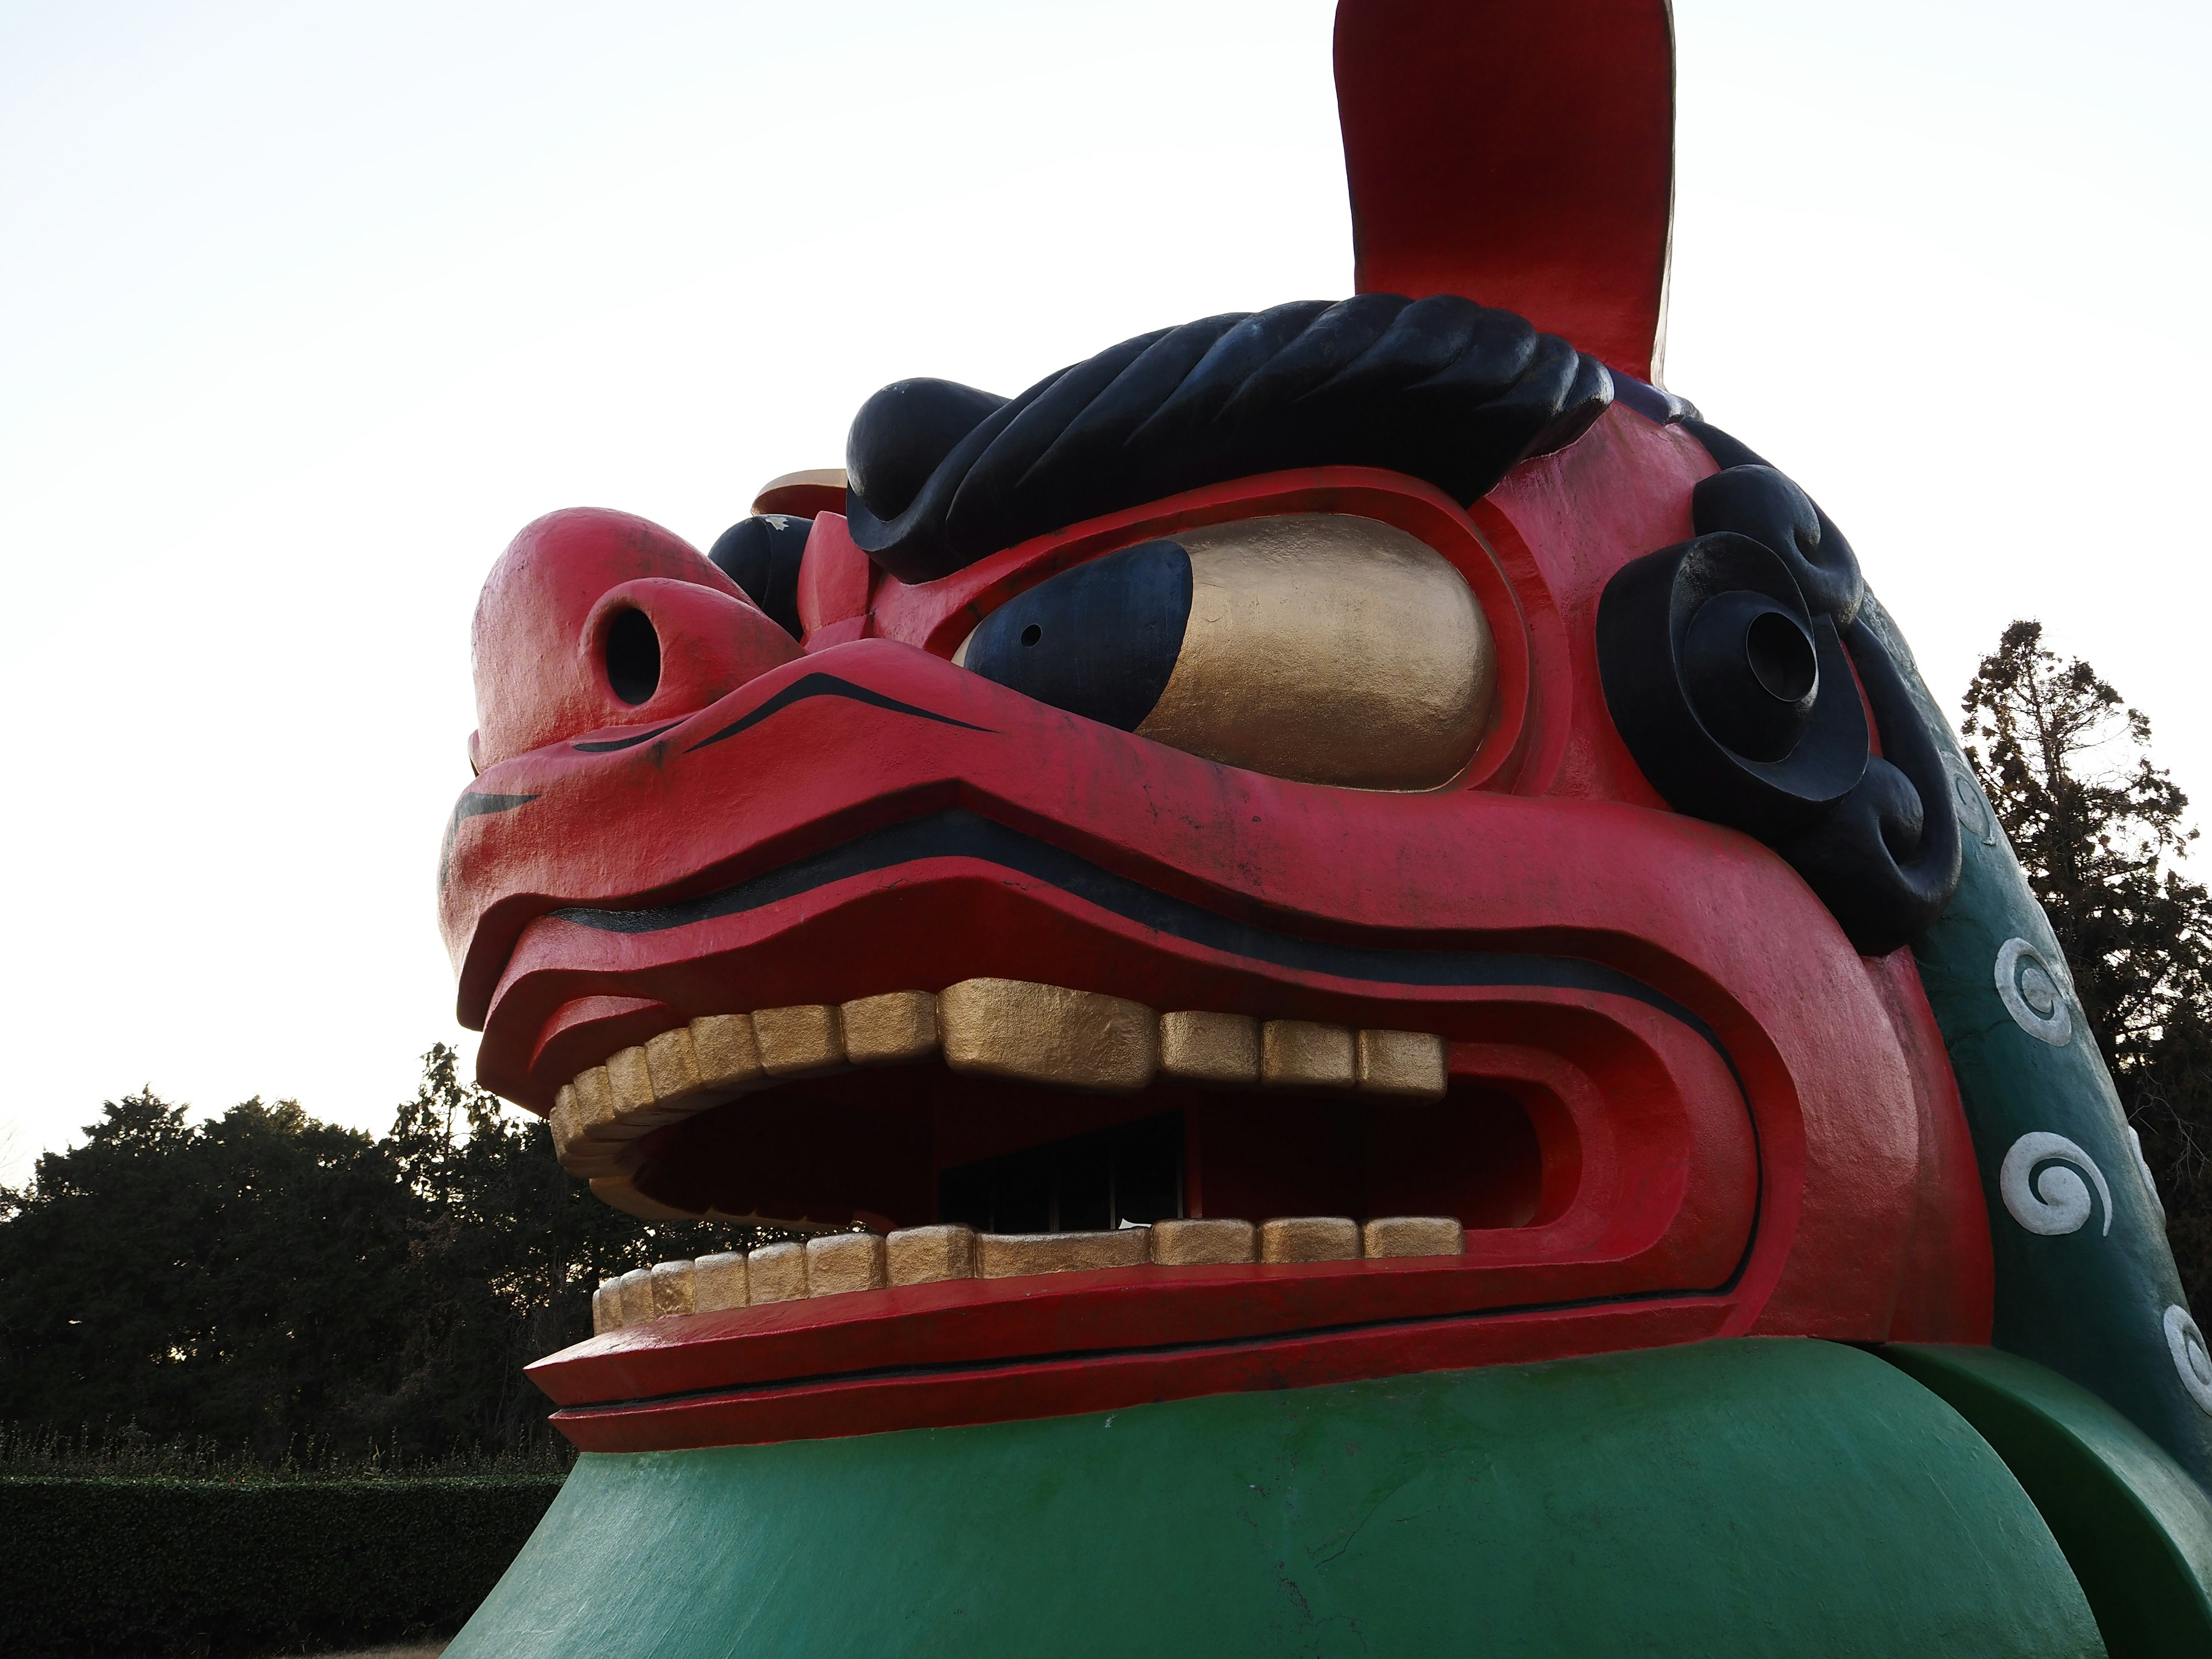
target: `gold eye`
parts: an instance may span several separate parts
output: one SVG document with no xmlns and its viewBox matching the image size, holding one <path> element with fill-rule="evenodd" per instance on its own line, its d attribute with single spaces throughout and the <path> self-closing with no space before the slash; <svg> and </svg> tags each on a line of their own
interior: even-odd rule
<svg viewBox="0 0 2212 1659">
<path fill-rule="evenodd" d="M 1158 701 L 1134 729 L 1142 736 L 1231 765 L 1304 781 L 1383 790 L 1423 789 L 1449 782 L 1473 757 L 1486 728 L 1497 680 L 1497 654 L 1490 628 L 1466 580 L 1449 562 L 1418 538 L 1376 520 L 1337 514 L 1291 514 L 1227 522 L 1176 534 L 1189 561 L 1191 598 L 1181 647 Z"/>
</svg>

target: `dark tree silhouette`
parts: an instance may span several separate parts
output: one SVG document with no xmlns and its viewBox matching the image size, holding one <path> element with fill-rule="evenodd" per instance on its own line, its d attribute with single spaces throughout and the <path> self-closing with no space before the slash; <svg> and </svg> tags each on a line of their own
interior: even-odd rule
<svg viewBox="0 0 2212 1659">
<path fill-rule="evenodd" d="M 1967 752 L 2065 951 L 2083 1011 L 2160 1184 L 2184 1285 L 2199 1307 L 2212 1291 L 2212 1183 L 2206 1161 L 2212 1146 L 2212 894 L 2174 867 L 2197 833 L 2184 823 L 2189 799 L 2150 756 L 2151 723 L 2083 659 L 2063 659 L 2045 646 L 2040 623 L 2014 621 L 1978 669 L 1962 703 Z"/>
<path fill-rule="evenodd" d="M 589 1292 L 601 1278 L 641 1265 L 750 1243 L 757 1230 L 708 1222 L 649 1224 L 607 1208 L 556 1166 L 544 1126 L 459 1081 L 453 1051 L 441 1043 L 425 1055 L 422 1085 L 383 1139 L 314 1121 L 295 1103 L 250 1102 L 197 1125 L 149 1090 L 106 1104 L 80 1146 L 42 1156 L 26 1189 L 0 1192 L 0 1422 L 60 1431 L 200 1437 L 270 1459 L 311 1446 L 343 1456 L 379 1447 L 402 1459 L 525 1449 L 545 1440 L 548 1405 L 522 1375 L 523 1364 L 589 1334 Z"/>
</svg>

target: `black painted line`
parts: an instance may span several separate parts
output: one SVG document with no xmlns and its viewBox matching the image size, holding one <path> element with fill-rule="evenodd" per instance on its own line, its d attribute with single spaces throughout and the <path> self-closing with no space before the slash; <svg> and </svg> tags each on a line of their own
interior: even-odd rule
<svg viewBox="0 0 2212 1659">
<path fill-rule="evenodd" d="M 678 720 L 667 723 L 639 735 L 609 740 L 592 742 L 575 742 L 570 746 L 577 751 L 587 753 L 603 753 L 617 751 L 641 745 L 673 729 L 682 722 Z"/>
<path fill-rule="evenodd" d="M 458 799 L 441 838 L 438 878 L 439 889 L 444 888 L 449 871 L 451 851 L 460 824 L 466 818 L 508 811 L 540 798 L 538 794 L 502 794 L 466 790 Z"/>
<path fill-rule="evenodd" d="M 733 737 L 793 704 L 817 696 L 836 696 L 974 732 L 990 732 L 992 729 L 972 725 L 915 705 L 907 703 L 830 674 L 817 672 L 804 676 L 743 716 L 686 750 L 690 754 Z"/>
</svg>

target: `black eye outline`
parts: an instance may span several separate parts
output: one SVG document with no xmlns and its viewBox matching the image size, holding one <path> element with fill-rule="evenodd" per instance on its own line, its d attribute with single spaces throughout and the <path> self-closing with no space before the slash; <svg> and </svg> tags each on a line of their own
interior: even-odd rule
<svg viewBox="0 0 2212 1659">
<path fill-rule="evenodd" d="M 649 702 L 658 690 L 662 671 L 662 651 L 658 634 L 647 613 L 632 606 L 616 611 L 607 620 L 602 642 L 603 665 L 609 688 L 619 701 L 635 708 Z"/>
<path fill-rule="evenodd" d="M 1193 593 L 1190 558 L 1180 541 L 1158 538 L 1072 567 L 1007 600 L 977 625 L 963 653 L 966 669 L 1044 703 L 1124 731 L 1134 731 L 1158 703 L 1182 650 Z"/>
</svg>

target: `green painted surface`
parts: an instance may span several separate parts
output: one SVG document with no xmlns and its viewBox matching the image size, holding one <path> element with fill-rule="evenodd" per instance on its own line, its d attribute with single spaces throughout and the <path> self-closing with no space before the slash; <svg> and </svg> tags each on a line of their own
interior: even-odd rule
<svg viewBox="0 0 2212 1659">
<path fill-rule="evenodd" d="M 1956 1408 L 1996 1449 L 2036 1504 L 2084 1589 L 2113 1659 L 2160 1659 L 2182 1654 L 2212 1654 L 2212 1499 L 2149 1438 L 2088 1391 L 2029 1361 L 1992 1349 L 1897 1344 L 1881 1352 L 1887 1358 Z"/>
<path fill-rule="evenodd" d="M 1862 1352 L 1820 1341 L 1734 1341 L 1579 1360 L 1168 1403 L 1079 1418 L 681 1453 L 586 1456 L 528 1547 L 449 1650 L 447 1659 L 702 1659 L 723 1655 L 1413 1656 L 2035 1656 L 2102 1655 L 2087 1604 L 2027 1495 L 1965 1419 L 1900 1371 Z"/>
<path fill-rule="evenodd" d="M 2168 1344 L 2166 1310 L 2185 1304 L 2156 1200 L 2141 1168 L 2106 1068 L 2089 1035 L 2055 937 L 1953 733 L 1949 719 L 1931 700 L 1893 623 L 1870 597 L 1863 617 L 1886 641 L 1953 776 L 1963 841 L 1961 884 L 1945 913 L 1914 949 L 1920 975 L 1951 1058 L 1980 1169 L 1990 1218 L 1996 1278 L 1994 1342 L 2085 1385 L 2146 1431 L 2200 1483 L 2212 1483 L 2212 1417 L 2190 1396 Z M 2036 1234 L 2012 1217 L 2003 1202 L 1999 1175 L 2008 1151 L 2032 1132 L 2064 1136 L 2093 1162 L 2112 1201 L 2095 1200 L 2087 1223 L 2071 1233 Z M 2012 939 L 2023 939 L 2057 971 L 2071 1031 L 2057 1046 L 2033 1036 L 2009 1015 L 1996 988 L 1999 951 Z"/>
</svg>

